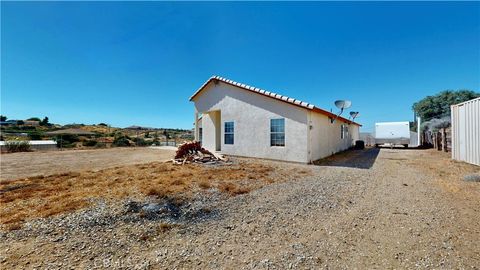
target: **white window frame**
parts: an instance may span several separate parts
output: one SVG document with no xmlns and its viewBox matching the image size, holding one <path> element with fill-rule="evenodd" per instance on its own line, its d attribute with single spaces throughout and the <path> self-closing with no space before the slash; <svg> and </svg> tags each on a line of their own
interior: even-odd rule
<svg viewBox="0 0 480 270">
<path fill-rule="evenodd" d="M 229 145 L 234 145 L 235 141 L 234 130 L 235 132 L 235 126 L 234 121 L 225 121 L 224 124 L 224 144 Z M 227 143 L 226 137 L 228 136 L 226 135 L 231 135 L 232 137 L 232 143 Z M 231 123 L 232 125 L 232 130 L 227 132 L 227 128 L 226 125 Z"/>
<path fill-rule="evenodd" d="M 273 147 L 285 147 L 286 143 L 285 128 L 285 118 L 274 118 L 270 119 L 270 146 Z M 276 121 L 274 120 L 283 120 L 283 132 L 279 132 L 277 131 L 273 132 L 272 129 L 272 121 Z M 278 134 L 282 135 L 283 133 L 283 144 L 273 143 L 272 142 L 272 135 L 278 135 Z M 278 141 L 278 139 L 275 139 L 275 141 Z"/>
</svg>

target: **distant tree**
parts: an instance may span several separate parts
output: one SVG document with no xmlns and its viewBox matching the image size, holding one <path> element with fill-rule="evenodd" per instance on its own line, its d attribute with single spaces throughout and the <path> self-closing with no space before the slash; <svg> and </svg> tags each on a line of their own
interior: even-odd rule
<svg viewBox="0 0 480 270">
<path fill-rule="evenodd" d="M 49 124 L 49 119 L 46 115 L 44 118 L 40 123 L 40 125 L 44 126 L 48 126 Z"/>
<path fill-rule="evenodd" d="M 147 131 L 144 135 L 145 138 L 150 138 L 150 133 Z"/>
<path fill-rule="evenodd" d="M 41 140 L 42 138 L 42 133 L 38 132 L 39 131 L 35 131 L 30 133 L 29 132 L 28 136 L 30 140 Z"/>
<path fill-rule="evenodd" d="M 97 125 L 107 127 L 108 125 L 104 123 L 100 123 Z"/>
<path fill-rule="evenodd" d="M 18 120 L 17 123 L 17 125 L 24 125 L 24 121 L 22 120 Z"/>
<path fill-rule="evenodd" d="M 37 117 L 32 117 L 26 120 L 29 121 L 37 121 L 41 122 L 41 119 Z"/>
<path fill-rule="evenodd" d="M 428 96 L 419 101 L 414 103 L 412 107 L 417 116 L 420 116 L 423 122 L 432 120 L 433 119 L 439 119 L 444 118 L 450 116 L 450 105 L 457 104 L 469 100 L 473 99 L 480 96 L 480 94 L 470 90 L 460 90 L 456 91 L 450 90 L 445 90 L 433 96 Z"/>
<path fill-rule="evenodd" d="M 168 132 L 166 131 L 168 130 L 164 130 L 163 133 L 163 134 L 167 140 L 171 138 Z"/>
<path fill-rule="evenodd" d="M 1 115 L 0 116 L 0 121 L 6 121 L 7 120 L 7 116 Z"/>
</svg>

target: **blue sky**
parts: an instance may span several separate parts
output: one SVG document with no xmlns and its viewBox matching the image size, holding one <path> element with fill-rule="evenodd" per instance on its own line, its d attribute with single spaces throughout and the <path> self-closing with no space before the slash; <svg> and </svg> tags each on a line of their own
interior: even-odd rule
<svg viewBox="0 0 480 270">
<path fill-rule="evenodd" d="M 116 126 L 139 125 L 157 127 L 191 128 L 193 120 L 193 106 L 188 100 L 191 94 L 212 75 L 218 75 L 303 100 L 330 111 L 335 99 L 349 99 L 353 102 L 352 110 L 360 111 L 363 130 L 371 130 L 375 122 L 413 119 L 411 104 L 417 100 L 445 89 L 468 89 L 480 91 L 480 2 L 456 3 L 450 2 L 356 3 L 346 2 L 288 3 L 284 2 L 244 3 L 225 2 L 221 3 L 113 2 L 43 2 L 1 2 L 1 113 L 11 118 L 48 117 L 55 123 L 92 123 L 106 122 Z"/>
</svg>

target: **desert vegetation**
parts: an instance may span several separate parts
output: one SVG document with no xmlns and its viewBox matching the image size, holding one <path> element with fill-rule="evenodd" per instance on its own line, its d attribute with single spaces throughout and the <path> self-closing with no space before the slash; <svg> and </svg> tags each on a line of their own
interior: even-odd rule
<svg viewBox="0 0 480 270">
<path fill-rule="evenodd" d="M 89 206 L 96 199 L 101 199 L 107 201 L 114 201 L 128 198 L 141 199 L 147 196 L 153 196 L 159 198 L 177 198 L 188 199 L 193 193 L 205 191 L 209 189 L 216 189 L 229 196 L 233 196 L 247 193 L 270 183 L 286 180 L 290 170 L 271 165 L 241 161 L 233 165 L 213 167 L 194 165 L 193 164 L 181 166 L 169 163 L 155 162 L 147 164 L 116 167 L 97 171 L 69 172 L 48 175 L 40 175 L 23 179 L 0 182 L 0 202 L 3 206 L 0 210 L 0 223 L 10 229 L 17 229 L 23 222 L 36 218 L 48 217 L 62 213 L 74 211 Z"/>
</svg>

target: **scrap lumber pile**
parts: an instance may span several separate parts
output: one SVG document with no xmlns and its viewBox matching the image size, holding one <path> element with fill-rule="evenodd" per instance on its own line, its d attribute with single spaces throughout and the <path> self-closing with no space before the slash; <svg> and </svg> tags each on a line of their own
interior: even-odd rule
<svg viewBox="0 0 480 270">
<path fill-rule="evenodd" d="M 196 141 L 188 141 L 178 146 L 175 157 L 172 161 L 173 164 L 185 164 L 190 163 L 213 164 L 224 163 L 229 162 L 227 158 L 221 155 L 213 153 L 209 151 L 201 146 L 200 142 Z"/>
</svg>

